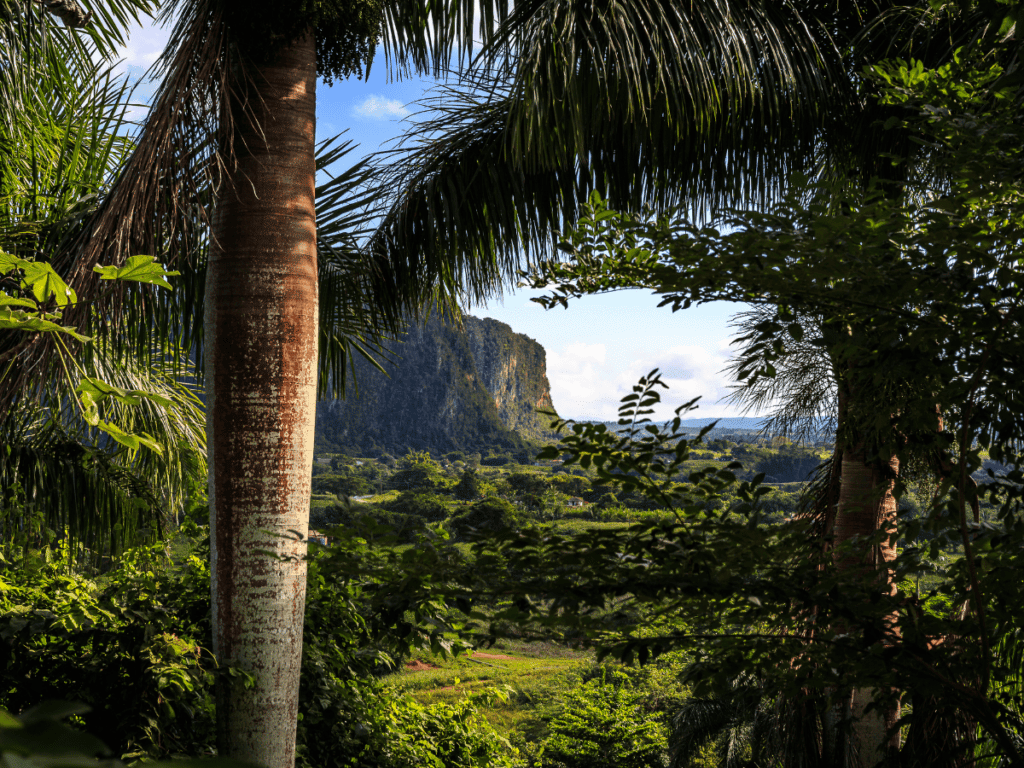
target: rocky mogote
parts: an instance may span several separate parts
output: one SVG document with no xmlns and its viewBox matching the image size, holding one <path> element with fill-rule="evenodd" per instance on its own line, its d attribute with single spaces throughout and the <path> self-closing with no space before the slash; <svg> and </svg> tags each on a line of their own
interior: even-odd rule
<svg viewBox="0 0 1024 768">
<path fill-rule="evenodd" d="M 454 450 L 523 450 L 527 441 L 548 437 L 551 418 L 539 415 L 538 409 L 553 410 L 546 370 L 546 354 L 541 344 L 497 321 L 464 316 L 462 329 L 442 323 L 436 316 L 423 325 L 411 327 L 400 343 L 393 346 L 398 361 L 386 366 L 389 376 L 385 376 L 361 359 L 356 361 L 356 385 L 350 385 L 347 399 L 319 402 L 317 410 L 317 441 L 348 451 L 386 450 L 393 453 L 412 448 L 442 452 Z"/>
</svg>

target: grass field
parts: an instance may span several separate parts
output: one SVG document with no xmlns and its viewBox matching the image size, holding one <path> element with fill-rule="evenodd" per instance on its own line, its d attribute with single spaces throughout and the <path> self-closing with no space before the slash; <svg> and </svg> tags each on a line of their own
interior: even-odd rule
<svg viewBox="0 0 1024 768">
<path fill-rule="evenodd" d="M 522 643 L 505 640 L 490 648 L 484 648 L 447 660 L 426 656 L 410 660 L 402 670 L 387 679 L 397 692 L 408 694 L 423 704 L 459 700 L 467 696 L 484 693 L 487 689 L 502 688 L 510 689 L 508 704 L 496 701 L 478 703 L 481 714 L 499 733 L 507 734 L 535 719 L 541 706 L 555 698 L 555 692 L 572 683 L 580 670 L 592 661 L 592 655 L 547 643 Z"/>
</svg>

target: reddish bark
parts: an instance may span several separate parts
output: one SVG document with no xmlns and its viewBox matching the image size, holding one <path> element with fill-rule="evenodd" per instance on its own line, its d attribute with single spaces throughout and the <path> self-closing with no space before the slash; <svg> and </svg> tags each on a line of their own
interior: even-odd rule
<svg viewBox="0 0 1024 768">
<path fill-rule="evenodd" d="M 255 677 L 254 689 L 224 682 L 218 689 L 219 753 L 274 768 L 293 767 L 305 590 L 305 555 L 312 459 L 317 349 L 317 284 L 314 151 L 316 60 L 312 34 L 287 47 L 271 64 L 258 67 L 247 105 L 256 121 L 236 110 L 234 146 L 238 161 L 218 189 L 206 290 L 205 324 L 213 598 L 214 649 L 222 666 L 235 665 Z M 290 560 L 271 557 L 268 550 Z"/>
</svg>

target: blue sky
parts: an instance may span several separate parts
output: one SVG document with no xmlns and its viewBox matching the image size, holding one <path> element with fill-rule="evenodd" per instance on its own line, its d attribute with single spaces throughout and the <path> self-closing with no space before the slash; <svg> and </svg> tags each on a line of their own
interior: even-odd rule
<svg viewBox="0 0 1024 768">
<path fill-rule="evenodd" d="M 701 395 L 701 407 L 692 417 L 740 415 L 735 408 L 718 401 L 728 392 L 729 381 L 721 372 L 730 356 L 730 318 L 738 307 L 716 303 L 675 313 L 657 307 L 657 298 L 641 290 L 584 298 L 563 309 L 546 310 L 528 300 L 539 292 L 523 290 L 490 300 L 486 306 L 468 307 L 469 314 L 497 319 L 540 342 L 547 351 L 547 368 L 555 407 L 563 417 L 577 419 L 614 419 L 620 398 L 627 394 L 638 378 L 657 366 L 671 388 L 663 394 L 664 407 L 658 415 L 667 419 L 675 406 Z M 389 142 L 401 133 L 419 109 L 416 104 L 433 82 L 418 78 L 389 82 L 380 56 L 367 81 L 338 81 L 331 87 L 318 83 L 317 139 L 324 139 L 347 129 L 346 138 L 359 143 L 359 156 L 394 145 Z M 149 26 L 132 31 L 121 66 L 132 76 L 140 76 L 158 57 L 168 36 L 165 30 Z M 153 89 L 143 83 L 137 92 L 137 100 L 145 101 Z M 140 118 L 144 112 L 141 107 L 132 114 Z"/>
</svg>

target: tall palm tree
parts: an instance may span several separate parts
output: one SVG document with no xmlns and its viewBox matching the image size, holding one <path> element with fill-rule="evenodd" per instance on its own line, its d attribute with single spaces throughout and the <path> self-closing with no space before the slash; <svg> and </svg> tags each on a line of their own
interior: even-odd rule
<svg viewBox="0 0 1024 768">
<path fill-rule="evenodd" d="M 430 280 L 382 280 L 381 264 L 355 263 L 333 248 L 326 266 L 318 264 L 314 143 L 316 75 L 329 79 L 359 73 L 382 37 L 388 64 L 400 70 L 435 71 L 447 65 L 456 48 L 462 57 L 470 52 L 478 16 L 486 39 L 507 9 L 504 0 L 480 5 L 453 2 L 429 7 L 411 0 L 388 3 L 245 3 L 229 0 L 170 3 L 164 19 L 177 18 L 160 70 L 163 78 L 152 109 L 117 182 L 82 236 L 56 266 L 82 300 L 63 320 L 110 336 L 116 344 L 141 346 L 149 330 L 158 326 L 188 350 L 202 342 L 206 363 L 213 586 L 214 649 L 223 665 L 240 667 L 249 677 L 224 675 L 217 695 L 221 753 L 276 767 L 292 766 L 305 582 L 304 556 L 313 442 L 313 406 L 319 374 L 340 369 L 335 363 L 318 363 L 318 317 L 337 319 L 337 310 L 319 311 L 318 281 L 351 298 L 346 307 L 365 323 L 396 326 L 403 311 L 417 308 L 427 294 L 442 299 L 458 287 L 444 282 L 440 293 L 429 291 Z M 97 263 L 120 265 L 131 254 L 158 252 L 186 274 L 184 288 L 166 301 L 144 291 L 101 290 L 91 274 Z M 43 370 L 54 358 L 52 342 L 38 337 L 18 351 L 5 393 L 8 404 L 28 381 L 34 365 Z M 327 336 L 333 353 L 355 349 L 330 328 Z M 197 278 L 205 276 L 205 291 L 196 290 Z M 194 325 L 201 306 L 203 328 Z"/>
</svg>

